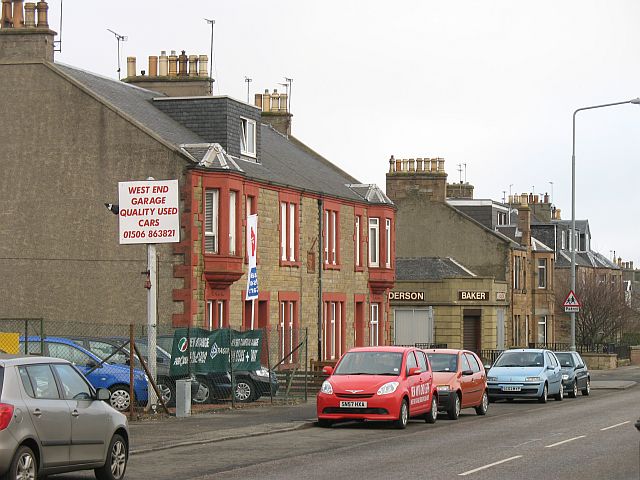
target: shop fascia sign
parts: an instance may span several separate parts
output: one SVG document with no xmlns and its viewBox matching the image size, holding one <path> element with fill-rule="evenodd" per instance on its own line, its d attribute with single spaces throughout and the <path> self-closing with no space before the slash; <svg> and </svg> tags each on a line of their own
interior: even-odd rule
<svg viewBox="0 0 640 480">
<path fill-rule="evenodd" d="M 388 301 L 425 301 L 425 295 L 424 291 L 390 291 L 388 294 Z"/>
<path fill-rule="evenodd" d="M 458 299 L 464 301 L 485 301 L 489 300 L 489 292 L 485 291 L 462 291 L 462 290 L 458 292 Z"/>
</svg>

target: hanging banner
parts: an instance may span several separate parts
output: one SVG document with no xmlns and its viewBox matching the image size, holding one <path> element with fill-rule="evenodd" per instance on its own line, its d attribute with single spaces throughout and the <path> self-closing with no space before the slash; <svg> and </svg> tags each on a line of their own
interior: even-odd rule
<svg viewBox="0 0 640 480">
<path fill-rule="evenodd" d="M 251 330 L 243 332 L 227 329 L 220 329 L 211 331 L 199 328 L 179 328 L 174 333 L 170 371 L 170 376 L 182 376 L 191 374 L 204 374 L 212 372 L 230 372 L 230 359 L 232 360 L 234 371 L 247 371 L 261 369 L 260 354 L 262 346 L 262 330 Z"/>
<path fill-rule="evenodd" d="M 246 300 L 253 300 L 258 298 L 259 293 L 258 288 L 257 265 L 257 230 L 258 216 L 254 214 L 247 217 L 247 226 L 246 230 L 247 234 L 246 243 L 248 251 L 248 270 L 247 279 Z"/>
</svg>

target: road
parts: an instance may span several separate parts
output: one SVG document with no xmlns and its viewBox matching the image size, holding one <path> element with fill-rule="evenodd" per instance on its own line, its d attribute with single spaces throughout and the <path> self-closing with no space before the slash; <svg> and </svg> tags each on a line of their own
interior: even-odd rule
<svg viewBox="0 0 640 480">
<path fill-rule="evenodd" d="M 442 418 L 433 426 L 414 419 L 403 432 L 387 425 L 372 423 L 354 423 L 338 425 L 328 429 L 314 427 L 292 432 L 173 449 L 132 456 L 127 473 L 128 479 L 243 479 L 251 478 L 272 479 L 412 479 L 421 478 L 520 479 L 591 478 L 639 479 L 640 434 L 633 425 L 640 414 L 640 387 L 624 390 L 595 390 L 590 397 L 568 398 L 561 402 L 551 400 L 545 406 L 534 401 L 499 402 L 491 405 L 487 417 L 477 416 L 473 410 L 464 410 L 458 422 Z M 93 478 L 87 472 L 53 477 L 59 479 Z"/>
</svg>

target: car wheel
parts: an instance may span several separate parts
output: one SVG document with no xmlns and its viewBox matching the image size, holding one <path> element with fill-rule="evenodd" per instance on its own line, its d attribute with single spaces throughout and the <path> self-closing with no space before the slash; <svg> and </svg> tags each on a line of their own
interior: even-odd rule
<svg viewBox="0 0 640 480">
<path fill-rule="evenodd" d="M 449 419 L 453 420 L 457 420 L 459 418 L 461 407 L 461 399 L 459 394 L 456 392 L 450 403 L 451 404 L 447 412 Z"/>
<path fill-rule="evenodd" d="M 564 398 L 564 389 L 561 382 L 560 381 L 559 388 L 559 392 L 553 396 L 556 401 L 562 401 Z"/>
<path fill-rule="evenodd" d="M 242 403 L 247 403 L 253 401 L 256 397 L 256 390 L 255 386 L 252 381 L 244 378 L 242 378 L 236 382 L 234 393 L 235 401 Z"/>
<path fill-rule="evenodd" d="M 582 395 L 585 396 L 589 396 L 590 394 L 590 379 L 588 378 L 584 389 L 582 389 Z"/>
<path fill-rule="evenodd" d="M 121 435 L 115 434 L 111 440 L 107 454 L 105 464 L 101 467 L 94 470 L 95 475 L 98 480 L 120 480 L 124 478 L 128 459 L 128 449 L 125 441 Z"/>
<path fill-rule="evenodd" d="M 192 403 L 197 404 L 202 404 L 211 403 L 213 395 L 213 390 L 209 382 L 205 379 L 201 377 L 198 377 L 197 380 L 199 384 L 198 392 L 196 394 L 192 399 Z"/>
<path fill-rule="evenodd" d="M 400 407 L 399 418 L 394 422 L 394 426 L 399 429 L 405 429 L 407 425 L 409 417 L 409 408 L 407 400 L 404 398 Z"/>
<path fill-rule="evenodd" d="M 425 419 L 426 423 L 433 424 L 436 422 L 438 413 L 438 403 L 436 395 L 432 395 L 431 408 L 431 410 L 425 415 Z"/>
<path fill-rule="evenodd" d="M 37 474 L 38 468 L 36 458 L 32 450 L 24 445 L 18 448 L 12 460 L 6 475 L 0 478 L 6 479 L 35 479 Z"/>
<path fill-rule="evenodd" d="M 569 398 L 576 398 L 578 393 L 578 390 L 577 379 L 575 379 L 572 385 L 572 389 L 571 390 L 568 394 Z"/>
<path fill-rule="evenodd" d="M 488 408 L 489 401 L 487 393 L 486 394 L 486 390 L 483 394 L 481 402 L 479 406 L 475 407 L 476 413 L 479 415 L 486 415 Z"/>
<path fill-rule="evenodd" d="M 174 407 L 176 403 L 176 387 L 174 382 L 170 379 L 166 377 L 161 377 L 158 381 L 157 386 L 160 393 L 164 402 L 167 407 Z"/>
<path fill-rule="evenodd" d="M 131 404 L 131 399 L 129 391 L 129 385 L 121 384 L 110 386 L 109 390 L 111 393 L 109 401 L 110 405 L 116 410 L 121 412 L 126 411 L 130 408 Z"/>
<path fill-rule="evenodd" d="M 317 425 L 320 427 L 325 428 L 329 428 L 333 425 L 333 421 L 326 419 L 318 419 L 317 421 Z"/>
<path fill-rule="evenodd" d="M 546 382 L 544 385 L 542 394 L 538 398 L 538 402 L 541 403 L 545 403 L 547 402 L 548 390 Z"/>
</svg>

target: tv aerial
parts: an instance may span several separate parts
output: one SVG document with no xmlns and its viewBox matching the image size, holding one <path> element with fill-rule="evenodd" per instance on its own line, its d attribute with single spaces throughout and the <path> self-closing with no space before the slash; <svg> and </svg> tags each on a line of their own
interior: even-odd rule
<svg viewBox="0 0 640 480">
<path fill-rule="evenodd" d="M 128 40 L 128 36 L 121 35 L 114 31 L 110 29 L 106 29 L 110 32 L 116 37 L 117 43 L 117 52 L 118 60 L 117 58 L 118 66 L 117 70 L 119 81 L 121 78 L 121 74 L 120 53 L 120 42 L 124 42 Z"/>
</svg>

